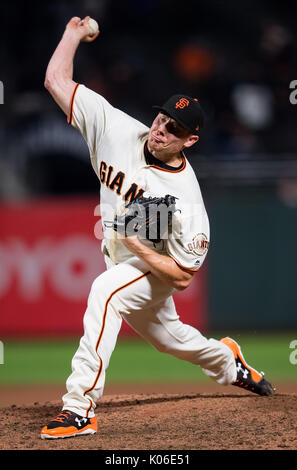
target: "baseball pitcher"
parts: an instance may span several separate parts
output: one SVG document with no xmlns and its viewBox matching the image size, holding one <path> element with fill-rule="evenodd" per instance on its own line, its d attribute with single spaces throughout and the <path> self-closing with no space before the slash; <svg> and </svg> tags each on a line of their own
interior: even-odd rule
<svg viewBox="0 0 297 470">
<path fill-rule="evenodd" d="M 102 247 L 107 269 L 92 284 L 84 319 L 84 333 L 72 361 L 72 372 L 66 383 L 67 392 L 63 397 L 62 412 L 41 430 L 41 438 L 61 438 L 97 433 L 95 406 L 103 393 L 106 371 L 117 340 L 123 319 L 143 338 L 152 344 L 156 349 L 201 367 L 207 376 L 223 385 L 233 384 L 261 395 L 271 395 L 273 388 L 262 375 L 246 363 L 238 344 L 230 338 L 208 339 L 192 326 L 183 324 L 176 310 L 172 296 L 176 291 L 186 289 L 203 264 L 209 247 L 210 237 L 209 223 L 198 181 L 184 152 L 198 142 L 204 119 L 204 113 L 197 99 L 183 94 L 171 96 L 163 105 L 156 107 L 156 116 L 150 128 L 115 107 L 99 94 L 73 81 L 73 62 L 76 51 L 81 41 L 90 42 L 98 37 L 100 31 L 90 34 L 89 17 L 82 19 L 75 17 L 70 20 L 48 66 L 44 85 L 67 117 L 68 123 L 80 131 L 88 146 L 92 165 L 100 181 L 100 200 L 104 237 Z"/>
</svg>

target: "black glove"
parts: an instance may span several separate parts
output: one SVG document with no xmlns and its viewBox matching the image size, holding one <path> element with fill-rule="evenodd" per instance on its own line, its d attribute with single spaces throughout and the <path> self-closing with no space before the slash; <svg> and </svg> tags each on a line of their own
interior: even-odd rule
<svg viewBox="0 0 297 470">
<path fill-rule="evenodd" d="M 125 213 L 120 216 L 116 216 L 113 223 L 113 229 L 128 236 L 135 235 L 137 234 L 139 238 L 144 238 L 154 243 L 159 243 L 168 230 L 169 226 L 171 225 L 173 213 L 177 210 L 175 205 L 176 197 L 169 195 L 162 197 L 147 197 L 139 196 L 125 206 Z"/>
</svg>

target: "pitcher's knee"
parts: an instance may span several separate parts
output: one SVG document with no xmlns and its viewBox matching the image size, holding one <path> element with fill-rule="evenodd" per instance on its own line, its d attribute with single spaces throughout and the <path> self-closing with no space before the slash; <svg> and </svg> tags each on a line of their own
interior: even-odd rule
<svg viewBox="0 0 297 470">
<path fill-rule="evenodd" d="M 168 345 L 164 344 L 166 343 L 156 342 L 151 342 L 151 343 L 157 351 L 163 353 L 167 353 L 168 351 Z"/>
<path fill-rule="evenodd" d="M 186 337 L 184 333 L 184 329 L 179 327 L 178 330 L 176 327 L 174 332 L 172 331 L 170 332 L 162 330 L 162 334 L 153 334 L 154 338 L 150 337 L 149 340 L 154 347 L 160 352 L 165 353 L 179 357 L 180 355 L 183 356 L 183 354 L 187 349 L 188 342 L 186 341 Z"/>
<path fill-rule="evenodd" d="M 171 344 L 160 342 L 154 344 L 153 345 L 159 352 L 169 354 L 176 357 L 180 359 L 186 359 L 187 361 L 187 357 L 188 353 L 187 352 L 182 350 L 175 347 Z"/>
</svg>

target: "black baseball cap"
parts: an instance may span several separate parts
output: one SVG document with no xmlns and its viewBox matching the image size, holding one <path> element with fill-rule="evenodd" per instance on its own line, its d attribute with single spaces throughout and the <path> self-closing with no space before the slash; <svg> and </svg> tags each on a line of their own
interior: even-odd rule
<svg viewBox="0 0 297 470">
<path fill-rule="evenodd" d="M 174 119 L 185 128 L 193 134 L 197 134 L 201 127 L 203 127 L 204 121 L 204 113 L 202 108 L 199 103 L 197 98 L 193 98 L 186 95 L 180 94 L 175 94 L 168 99 L 162 106 L 153 106 L 154 109 L 156 109 Z"/>
</svg>

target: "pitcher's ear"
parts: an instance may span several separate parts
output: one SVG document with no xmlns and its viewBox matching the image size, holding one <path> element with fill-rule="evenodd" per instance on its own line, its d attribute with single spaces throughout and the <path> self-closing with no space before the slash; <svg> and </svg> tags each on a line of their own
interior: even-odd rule
<svg viewBox="0 0 297 470">
<path fill-rule="evenodd" d="M 197 135 L 191 134 L 193 135 L 190 135 L 186 142 L 184 144 L 184 148 L 188 148 L 192 146 L 193 145 L 198 142 L 199 138 L 199 136 Z"/>
</svg>

